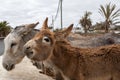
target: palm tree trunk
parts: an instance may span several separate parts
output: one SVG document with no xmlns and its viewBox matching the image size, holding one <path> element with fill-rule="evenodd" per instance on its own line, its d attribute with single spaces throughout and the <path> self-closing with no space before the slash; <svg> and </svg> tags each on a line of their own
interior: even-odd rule
<svg viewBox="0 0 120 80">
<path fill-rule="evenodd" d="M 88 33 L 87 24 L 84 28 L 85 34 L 87 34 Z"/>
<path fill-rule="evenodd" d="M 106 24 L 105 29 L 105 33 L 108 33 L 109 32 L 108 27 Z"/>
<path fill-rule="evenodd" d="M 106 21 L 105 24 L 105 33 L 108 33 L 109 31 L 109 26 L 110 26 L 108 21 Z"/>
</svg>

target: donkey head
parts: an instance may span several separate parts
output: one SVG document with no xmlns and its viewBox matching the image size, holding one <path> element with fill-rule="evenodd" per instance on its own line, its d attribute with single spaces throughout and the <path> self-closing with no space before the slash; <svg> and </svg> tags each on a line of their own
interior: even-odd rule
<svg viewBox="0 0 120 80">
<path fill-rule="evenodd" d="M 47 21 L 48 23 L 48 19 L 47 17 L 43 24 L 41 31 L 38 33 L 30 40 L 24 45 L 24 53 L 26 53 L 27 57 L 33 60 L 38 61 L 43 61 L 50 58 L 53 52 L 54 46 L 55 48 L 56 41 L 59 41 L 65 39 L 71 31 L 73 26 L 73 24 L 68 27 L 67 29 L 60 32 L 55 33 L 50 31 L 48 28 Z"/>
<path fill-rule="evenodd" d="M 5 47 L 4 51 L 3 60 L 3 66 L 7 71 L 8 69 L 8 71 L 13 69 L 17 63 L 21 62 L 21 61 L 24 57 L 25 55 L 23 53 L 23 46 L 26 42 L 25 37 L 29 37 L 28 36 L 33 29 L 38 23 L 39 22 L 36 23 L 18 26 L 11 31 L 4 40 Z"/>
</svg>

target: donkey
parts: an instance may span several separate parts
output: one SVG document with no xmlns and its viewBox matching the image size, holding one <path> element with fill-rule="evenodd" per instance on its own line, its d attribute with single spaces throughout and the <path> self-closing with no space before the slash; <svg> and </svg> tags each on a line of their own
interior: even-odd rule
<svg viewBox="0 0 120 80">
<path fill-rule="evenodd" d="M 2 42 L 0 44 L 1 44 L 0 46 L 3 45 L 0 49 L 0 53 L 2 56 L 3 52 L 4 51 L 3 60 L 3 67 L 7 70 L 9 71 L 10 70 L 14 69 L 15 65 L 21 62 L 24 57 L 24 54 L 22 52 L 23 45 L 30 39 L 38 32 L 40 31 L 33 28 L 36 27 L 38 23 L 39 22 L 31 24 L 30 24 L 18 26 L 9 33 L 9 35 L 7 35 L 7 36 L 4 40 L 4 45 L 3 43 L 3 42 Z M 71 46 L 80 47 L 97 47 L 94 45 L 100 46 L 105 45 L 109 45 L 112 43 L 107 43 L 106 40 L 98 37 L 98 40 L 97 38 L 95 39 L 91 38 L 93 39 L 90 39 L 90 41 L 85 41 L 87 40 L 85 38 L 84 43 L 84 44 L 82 43 L 83 44 L 79 44 L 81 41 L 82 40 L 78 40 L 79 42 L 79 43 L 75 40 L 76 41 L 71 41 L 69 42 L 73 45 Z M 40 62 L 33 62 L 34 65 L 38 67 L 36 68 L 40 68 L 42 67 Z M 113 43 L 113 45 L 115 41 L 115 43 L 120 42 L 119 40 L 118 42 L 119 38 L 119 37 L 115 35 L 113 36 L 112 37 L 114 37 L 115 38 Z M 96 41 L 100 40 L 106 44 L 96 45 L 99 43 Z M 107 36 L 111 38 L 111 35 L 110 33 L 109 35 Z M 4 50 L 3 49 L 5 43 L 5 50 Z M 1 38 L 1 42 L 2 41 L 3 41 L 3 38 Z M 77 42 L 78 44 L 74 44 Z M 85 44 L 86 44 L 87 42 L 87 45 L 83 45 Z M 91 43 L 96 42 L 93 44 Z M 90 43 L 88 44 L 88 42 Z"/>
<path fill-rule="evenodd" d="M 4 68 L 9 71 L 13 69 L 14 69 L 15 65 L 21 62 L 25 55 L 24 53 L 23 55 L 23 48 L 24 44 L 34 36 L 38 31 L 37 31 L 33 28 L 35 27 L 40 23 L 39 22 L 35 23 L 29 24 L 18 26 L 15 28 L 5 37 L 4 42 L 5 47 L 4 52 L 2 63 Z"/>
<path fill-rule="evenodd" d="M 1 43 L 0 55 L 2 55 L 4 51 L 3 59 L 2 62 L 3 67 L 8 71 L 10 71 L 14 69 L 16 64 L 20 63 L 23 59 L 25 56 L 25 54 L 23 52 L 23 47 L 25 43 L 29 40 L 38 32 L 40 31 L 36 29 L 33 29 L 40 23 L 38 22 L 36 23 L 28 24 L 24 25 L 16 26 L 16 28 L 15 28 L 6 36 L 4 40 L 4 44 L 3 45 L 3 38 L 0 39 L 1 40 L 0 45 Z M 56 78 L 60 79 L 62 78 L 60 74 L 61 73 L 55 74 L 54 74 L 53 70 L 50 69 L 52 68 L 44 67 L 44 66 L 43 62 L 32 61 L 33 65 L 37 67 L 38 69 L 42 69 L 38 72 L 54 77 L 56 76 L 54 75 L 59 76 Z M 6 46 L 5 47 L 5 49 L 3 50 L 4 45 Z M 49 69 L 49 73 L 48 71 Z"/>
<path fill-rule="evenodd" d="M 3 58 L 3 66 L 6 70 L 10 71 L 10 70 L 14 69 L 15 65 L 21 62 L 24 57 L 23 53 L 22 52 L 23 45 L 36 34 L 39 30 L 35 30 L 34 27 L 37 26 L 38 23 L 33 23 L 35 24 L 31 24 L 18 26 L 14 29 L 10 33 L 5 39 L 4 41 L 5 45 L 5 48 Z M 42 62 L 33 62 L 34 65 L 38 67 L 37 68 L 41 69 L 41 67 L 43 71 L 41 72 L 46 74 L 49 75 L 53 74 L 51 72 L 50 74 L 45 72 L 47 70 L 45 69 L 43 64 L 40 63 Z M 1 51 L 3 52 L 3 50 L 0 50 Z M 30 26 L 34 25 L 33 26 L 33 27 Z M 13 48 L 10 47 L 13 46 Z M 12 50 L 11 51 L 11 52 L 8 51 Z M 58 73 L 57 76 L 59 76 Z M 61 79 L 60 77 L 59 79 Z"/>
<path fill-rule="evenodd" d="M 47 17 L 45 21 L 43 24 L 41 31 L 38 33 L 30 40 L 24 45 L 24 52 L 29 59 L 37 61 L 44 61 L 46 64 L 47 65 L 53 66 L 56 72 L 59 71 L 60 71 L 63 76 L 65 80 L 119 80 L 120 78 L 120 56 L 120 44 L 116 44 L 107 46 L 103 46 L 95 48 L 80 48 L 72 47 L 69 43 L 65 38 L 68 36 L 72 29 L 73 25 L 73 24 L 71 25 L 66 29 L 60 32 L 55 33 L 50 31 L 47 24 L 48 19 Z"/>
</svg>

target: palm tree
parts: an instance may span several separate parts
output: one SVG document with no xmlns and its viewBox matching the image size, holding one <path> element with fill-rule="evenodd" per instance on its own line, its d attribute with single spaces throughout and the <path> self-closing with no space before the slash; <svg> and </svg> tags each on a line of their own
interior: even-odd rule
<svg viewBox="0 0 120 80">
<path fill-rule="evenodd" d="M 109 3 L 109 4 L 104 5 L 106 6 L 100 5 L 99 12 L 104 18 L 105 19 L 104 23 L 105 22 L 104 26 L 105 24 L 105 32 L 109 32 L 109 29 L 110 25 L 115 25 L 119 23 L 120 23 L 120 20 L 119 22 L 120 19 L 119 19 L 118 19 L 120 15 L 120 9 L 116 10 L 114 9 L 116 9 L 116 5 L 114 4 Z"/>
<path fill-rule="evenodd" d="M 10 24 L 6 21 L 2 21 L 1 23 L 0 21 L 0 36 L 3 37 L 4 35 L 4 37 L 11 31 L 11 27 L 7 24 Z"/>
<path fill-rule="evenodd" d="M 92 23 L 90 17 L 89 16 L 93 13 L 89 12 L 86 11 L 83 17 L 80 19 L 79 24 L 81 24 L 82 28 L 83 27 L 85 34 L 86 34 L 92 25 Z"/>
</svg>

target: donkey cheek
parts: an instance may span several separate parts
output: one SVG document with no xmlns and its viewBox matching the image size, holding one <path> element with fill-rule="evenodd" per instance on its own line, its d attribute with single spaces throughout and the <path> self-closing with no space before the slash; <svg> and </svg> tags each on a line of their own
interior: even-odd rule
<svg viewBox="0 0 120 80">
<path fill-rule="evenodd" d="M 45 57 L 41 54 L 37 55 L 35 55 L 30 59 L 37 61 L 41 61 L 45 60 Z"/>
</svg>

